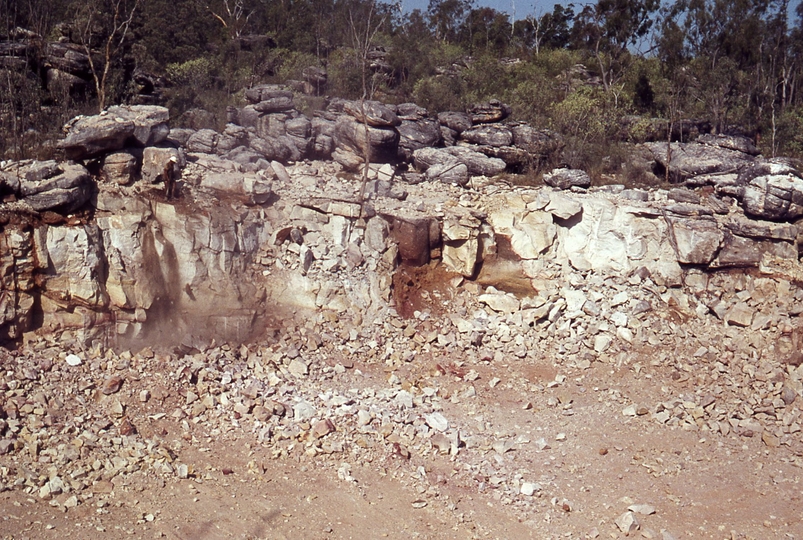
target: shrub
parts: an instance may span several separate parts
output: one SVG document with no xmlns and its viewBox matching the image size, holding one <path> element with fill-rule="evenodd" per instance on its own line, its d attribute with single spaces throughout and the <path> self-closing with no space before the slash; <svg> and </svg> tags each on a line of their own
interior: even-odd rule
<svg viewBox="0 0 803 540">
<path fill-rule="evenodd" d="M 803 107 L 799 106 L 786 108 L 779 116 L 776 120 L 775 135 L 773 140 L 771 127 L 766 131 L 769 136 L 764 138 L 762 146 L 766 148 L 765 153 L 768 155 L 783 155 L 798 158 L 803 158 Z M 775 148 L 773 153 L 773 141 Z"/>
<path fill-rule="evenodd" d="M 464 89 L 465 83 L 462 78 L 443 75 L 437 75 L 429 77 L 423 78 L 416 83 L 413 90 L 413 100 L 421 106 L 431 111 L 438 112 L 454 110 L 464 110 L 466 107 L 466 102 Z"/>
</svg>

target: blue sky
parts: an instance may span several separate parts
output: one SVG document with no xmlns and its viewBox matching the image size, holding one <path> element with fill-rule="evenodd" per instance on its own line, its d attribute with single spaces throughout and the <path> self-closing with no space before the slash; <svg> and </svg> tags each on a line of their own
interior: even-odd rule
<svg viewBox="0 0 803 540">
<path fill-rule="evenodd" d="M 475 0 L 476 6 L 488 6 L 500 11 L 515 14 L 515 19 L 520 20 L 531 14 L 540 15 L 552 11 L 554 5 L 559 3 L 565 5 L 571 2 L 566 1 L 560 2 L 546 0 Z M 401 0 L 403 11 L 408 12 L 414 9 L 420 9 L 425 12 L 430 0 Z M 789 9 L 790 15 L 790 25 L 794 23 L 794 9 L 802 0 L 791 0 Z M 579 0 L 572 2 L 575 6 L 575 12 L 579 12 L 583 5 L 596 2 L 585 0 Z"/>
<path fill-rule="evenodd" d="M 499 11 L 510 13 L 515 12 L 516 19 L 522 19 L 531 14 L 540 14 L 552 11 L 554 5 L 558 3 L 567 4 L 570 2 L 539 1 L 537 0 L 475 0 L 476 5 L 481 6 L 489 6 Z M 402 0 L 402 9 L 406 12 L 416 9 L 426 10 L 430 0 Z M 591 2 L 578 1 L 573 3 L 577 6 L 584 5 Z"/>
</svg>

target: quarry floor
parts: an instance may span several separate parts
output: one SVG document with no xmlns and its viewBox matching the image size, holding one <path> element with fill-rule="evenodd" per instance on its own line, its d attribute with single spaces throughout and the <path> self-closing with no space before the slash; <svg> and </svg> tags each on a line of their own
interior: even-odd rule
<svg viewBox="0 0 803 540">
<path fill-rule="evenodd" d="M 304 444 L 291 444 L 277 457 L 276 447 L 244 428 L 229 430 L 224 438 L 210 435 L 212 427 L 203 422 L 184 424 L 168 415 L 158 419 L 130 409 L 128 417 L 144 437 L 157 432 L 164 444 L 179 443 L 178 460 L 192 465 L 188 478 L 162 477 L 145 472 L 116 476 L 113 489 L 99 505 L 97 495 L 68 510 L 15 488 L 0 493 L 0 537 L 17 539 L 74 538 L 278 539 L 423 538 L 659 538 L 770 539 L 803 538 L 803 525 L 800 445 L 769 446 L 757 436 L 715 434 L 659 424 L 644 416 L 622 414 L 626 403 L 648 403 L 658 395 L 693 387 L 694 383 L 657 368 L 646 372 L 599 362 L 582 371 L 554 364 L 548 357 L 496 365 L 490 361 L 473 367 L 478 373 L 476 398 L 444 403 L 442 413 L 469 435 L 478 418 L 495 437 L 525 436 L 515 448 L 471 457 L 433 452 L 405 456 L 388 443 L 361 455 L 347 447 L 339 454 L 310 456 Z M 321 392 L 381 387 L 389 377 L 386 366 L 353 360 L 353 366 L 337 377 L 310 383 Z M 502 470 L 517 469 L 541 485 L 536 494 L 511 497 L 497 491 L 494 479 L 469 470 L 460 459 L 484 460 Z M 459 376 L 442 368 L 443 360 L 411 362 L 393 371 L 400 379 L 421 381 L 447 395 L 462 382 Z M 640 525 L 626 534 L 615 522 L 633 505 L 651 505 L 654 514 L 633 513 Z M 153 389 L 153 380 L 127 378 L 130 395 Z M 521 379 L 544 388 L 542 394 L 529 394 L 506 382 Z M 0 463 L 10 465 L 6 455 Z"/>
</svg>

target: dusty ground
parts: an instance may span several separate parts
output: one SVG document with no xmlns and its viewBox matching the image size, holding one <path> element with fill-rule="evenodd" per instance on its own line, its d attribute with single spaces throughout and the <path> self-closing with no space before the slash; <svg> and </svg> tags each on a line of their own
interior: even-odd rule
<svg viewBox="0 0 803 540">
<path fill-rule="evenodd" d="M 141 352 L 131 356 L 39 339 L 2 356 L 6 422 L 17 421 L 16 443 L 0 460 L 0 537 L 9 538 L 345 539 L 350 538 L 657 538 L 772 539 L 803 538 L 801 433 L 797 424 L 799 399 L 773 414 L 790 418 L 784 431 L 756 424 L 718 428 L 714 409 L 740 407 L 742 364 L 692 353 L 707 338 L 695 335 L 693 320 L 685 326 L 688 343 L 671 351 L 663 344 L 634 346 L 615 358 L 599 359 L 586 366 L 569 365 L 551 345 L 520 358 L 468 352 L 457 344 L 434 348 L 398 365 L 384 364 L 340 344 L 349 340 L 324 331 L 306 375 L 274 362 L 271 355 L 292 347 L 293 339 L 241 348 L 219 347 L 191 354 Z M 710 341 L 729 339 L 737 344 L 730 357 L 749 356 L 753 346 L 744 329 L 724 329 Z M 781 391 L 773 385 L 796 368 L 777 362 L 773 377 L 757 377 L 754 388 Z M 626 534 L 616 522 L 631 506 L 639 525 Z M 301 399 L 315 405 L 318 414 L 305 418 L 291 412 Z M 58 493 L 41 492 L 55 475 L 71 484 Z M 417 398 L 412 407 L 399 407 L 397 395 L 408 390 Z M 429 429 L 434 412 L 448 420 L 449 430 Z M 72 350 L 83 360 L 80 366 L 69 366 L 64 358 Z M 437 325 L 426 319 L 413 339 Z M 664 323 L 656 313 L 644 320 L 658 328 Z M 124 381 L 119 389 L 105 386 L 115 376 Z M 663 408 L 671 412 L 669 421 L 655 420 Z M 376 336 L 357 336 L 356 343 Z"/>
</svg>

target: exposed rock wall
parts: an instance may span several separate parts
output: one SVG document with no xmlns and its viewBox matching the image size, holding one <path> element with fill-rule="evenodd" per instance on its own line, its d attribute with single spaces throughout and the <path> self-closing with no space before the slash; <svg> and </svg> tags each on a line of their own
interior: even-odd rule
<svg viewBox="0 0 803 540">
<path fill-rule="evenodd" d="M 799 215 L 803 206 L 800 174 L 786 161 L 765 161 L 739 149 L 738 140 L 714 139 L 723 148 L 744 154 L 733 171 L 723 165 L 687 166 L 690 183 L 703 189 L 637 190 L 612 185 L 595 188 L 511 187 L 489 180 L 481 167 L 493 158 L 463 147 L 413 149 L 412 156 L 431 168 L 444 164 L 428 160 L 437 152 L 459 160 L 466 178 L 458 182 L 403 183 L 392 165 L 371 165 L 367 186 L 344 172 L 342 164 L 317 161 L 297 162 L 287 167 L 276 161 L 243 162 L 205 152 L 188 153 L 166 144 L 166 118 L 159 107 L 112 110 L 117 128 L 104 117 L 76 120 L 62 146 L 91 163 L 103 162 L 126 146 L 137 161 L 133 176 L 141 182 L 100 181 L 79 163 L 8 163 L 0 172 L 3 201 L 0 210 L 0 339 L 20 339 L 26 331 L 73 332 L 81 339 L 128 340 L 201 346 L 214 338 L 240 341 L 271 326 L 271 318 L 305 317 L 310 309 L 334 318 L 382 319 L 388 309 L 412 314 L 416 308 L 397 293 L 408 285 L 392 282 L 399 265 L 438 267 L 459 282 L 470 279 L 487 288 L 476 290 L 490 310 L 511 314 L 525 308 L 534 320 L 554 318 L 570 308 L 572 295 L 561 292 L 569 276 L 615 276 L 664 290 L 691 290 L 689 277 L 731 268 L 749 268 L 801 282 Z M 398 123 L 395 113 L 375 104 L 361 113 L 365 129 L 388 129 Z M 172 158 L 182 170 L 177 199 L 166 200 L 158 183 Z M 253 98 L 285 110 L 288 96 L 263 87 Z M 266 141 L 315 131 L 286 117 L 283 134 Z M 476 117 L 505 117 L 504 108 L 493 104 L 475 111 Z M 472 118 L 446 114 L 442 120 L 467 130 Z M 725 317 L 728 310 L 712 299 L 697 306 Z M 41 207 L 31 203 L 44 194 L 50 202 Z M 401 108 L 408 119 L 421 112 L 411 108 Z M 694 146 L 686 155 L 705 150 Z"/>
<path fill-rule="evenodd" d="M 199 344 L 212 338 L 247 339 L 263 318 L 299 310 L 325 309 L 337 316 L 378 315 L 392 306 L 391 279 L 397 263 L 424 264 L 434 257 L 450 271 L 469 278 L 480 277 L 484 284 L 521 293 L 521 281 L 529 285 L 529 296 L 537 298 L 546 287 L 544 280 L 570 272 L 647 277 L 661 287 L 683 287 L 688 268 L 757 267 L 764 261 L 781 259 L 797 266 L 797 227 L 747 219 L 743 214 L 689 216 L 676 213 L 665 192 L 650 193 L 648 201 L 633 201 L 637 192 L 566 193 L 549 189 L 503 189 L 493 186 L 469 193 L 450 186 L 436 192 L 412 187 L 407 201 L 374 197 L 368 219 L 361 223 L 353 186 L 336 179 L 334 165 L 318 163 L 318 171 L 302 165 L 289 169 L 290 183 L 274 180 L 274 203 L 263 205 L 244 205 L 238 185 L 245 182 L 244 173 L 229 173 L 231 191 L 194 186 L 180 204 L 167 203 L 147 194 L 126 193 L 123 187 L 103 186 L 98 195 L 95 219 L 79 224 L 6 226 L 0 236 L 3 247 L 3 329 L 5 338 L 17 338 L 37 320 L 48 331 L 78 330 L 85 338 L 161 340 Z M 186 172 L 188 179 L 205 173 L 193 163 Z"/>
</svg>

